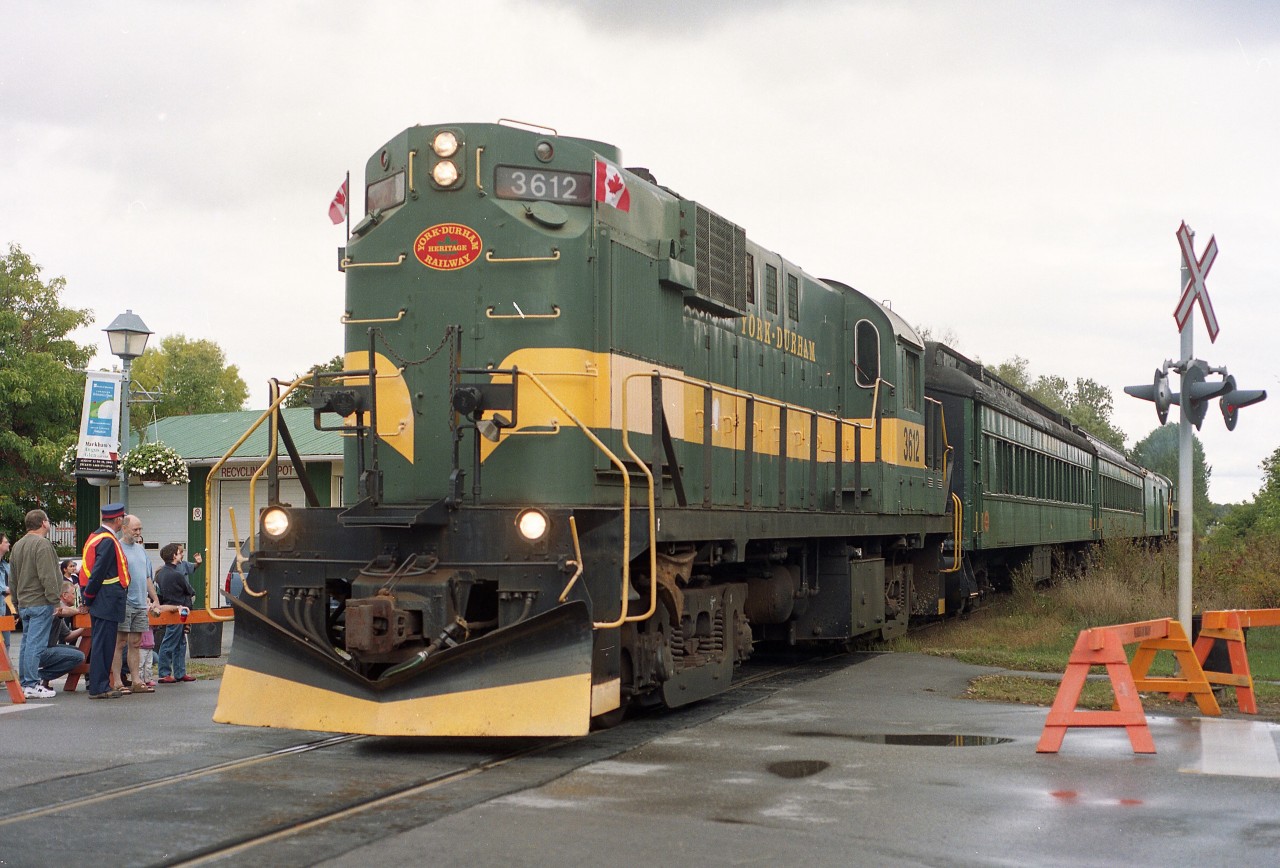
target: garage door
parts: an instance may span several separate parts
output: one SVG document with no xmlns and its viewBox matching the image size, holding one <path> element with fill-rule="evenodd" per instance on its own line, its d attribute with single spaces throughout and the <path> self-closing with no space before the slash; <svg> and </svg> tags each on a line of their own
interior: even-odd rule
<svg viewBox="0 0 1280 868">
<path fill-rule="evenodd" d="M 129 512 L 138 516 L 143 525 L 144 545 L 151 559 L 154 570 L 158 570 L 162 564 L 159 555 L 160 548 L 170 543 L 186 544 L 188 532 L 188 487 L 184 485 L 166 485 L 153 488 L 148 488 L 141 485 L 131 485 L 129 491 Z"/>
</svg>

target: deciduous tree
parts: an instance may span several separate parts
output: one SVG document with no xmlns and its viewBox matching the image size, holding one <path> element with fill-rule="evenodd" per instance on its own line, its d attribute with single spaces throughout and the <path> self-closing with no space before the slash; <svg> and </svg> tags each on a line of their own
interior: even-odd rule
<svg viewBox="0 0 1280 868">
<path fill-rule="evenodd" d="M 183 334 L 165 336 L 158 349 L 149 347 L 132 365 L 132 378 L 142 389 L 158 391 L 159 398 L 152 406 L 155 418 L 183 415 L 236 411 L 242 409 L 249 392 L 235 365 L 227 365 L 224 352 L 215 342 L 205 339 L 189 340 Z M 132 427 L 141 432 L 151 420 L 152 413 L 139 410 L 131 417 Z"/>
<path fill-rule="evenodd" d="M 289 408 L 304 407 L 309 407 L 312 389 L 303 387 L 298 387 L 285 399 L 284 406 Z M 344 369 L 344 356 L 337 355 L 325 363 L 314 365 L 308 370 L 311 372 L 336 372 Z M 333 383 L 332 379 L 324 382 Z"/>
<path fill-rule="evenodd" d="M 1017 356 L 991 368 L 997 376 L 1030 395 L 1042 404 L 1068 418 L 1073 423 L 1114 448 L 1124 451 L 1125 434 L 1110 421 L 1115 405 L 1111 390 L 1091 379 L 1077 378 L 1073 385 L 1066 378 L 1055 375 L 1042 375 L 1032 380 L 1027 359 Z"/>
<path fill-rule="evenodd" d="M 1129 459 L 1168 478 L 1177 486 L 1179 482 L 1179 440 L 1178 425 L 1171 422 L 1154 429 L 1128 452 Z M 1211 466 L 1207 465 L 1203 448 L 1198 438 L 1193 431 L 1192 440 L 1193 457 L 1192 462 L 1194 532 L 1199 538 L 1216 510 L 1209 498 L 1208 487 L 1212 472 Z"/>
<path fill-rule="evenodd" d="M 73 481 L 57 466 L 62 453 L 77 437 L 84 384 L 84 369 L 93 353 L 92 346 L 76 344 L 68 335 L 75 329 L 93 322 L 90 310 L 64 307 L 60 299 L 66 283 L 62 276 L 43 281 L 40 268 L 17 244 L 11 244 L 7 256 L 0 260 L 0 528 L 12 538 L 21 533 L 24 514 L 32 508 L 43 508 L 55 522 L 73 516 Z"/>
</svg>

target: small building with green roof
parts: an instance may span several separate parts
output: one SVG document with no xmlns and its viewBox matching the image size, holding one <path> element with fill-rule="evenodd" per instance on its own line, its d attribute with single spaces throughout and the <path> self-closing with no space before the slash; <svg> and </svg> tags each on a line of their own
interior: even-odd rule
<svg viewBox="0 0 1280 868">
<path fill-rule="evenodd" d="M 160 549 L 172 541 L 186 544 L 188 560 L 198 551 L 204 552 L 205 567 L 191 577 L 197 591 L 204 593 L 206 576 L 225 577 L 240 543 L 253 531 L 253 513 L 250 506 L 250 479 L 268 456 L 268 422 L 264 422 L 215 473 L 213 468 L 264 412 L 260 410 L 168 417 L 146 427 L 145 442 L 163 442 L 176 451 L 187 466 L 190 478 L 187 485 L 146 482 L 130 479 L 128 511 L 142 519 L 144 545 L 158 570 Z M 283 416 L 320 506 L 329 506 L 341 501 L 343 466 L 343 436 L 335 431 L 316 431 L 310 408 L 284 409 Z M 99 524 L 100 506 L 119 500 L 119 484 L 95 485 L 81 478 L 77 484 L 77 538 L 84 541 Z M 301 507 L 307 504 L 303 487 L 282 445 L 276 459 L 282 501 Z M 267 471 L 263 471 L 256 486 L 253 510 L 260 510 L 267 502 Z M 213 473 L 209 489 L 210 504 L 206 508 L 206 487 Z M 206 532 L 212 537 L 211 549 L 206 552 Z M 131 447 L 141 442 L 135 433 L 131 438 Z"/>
</svg>

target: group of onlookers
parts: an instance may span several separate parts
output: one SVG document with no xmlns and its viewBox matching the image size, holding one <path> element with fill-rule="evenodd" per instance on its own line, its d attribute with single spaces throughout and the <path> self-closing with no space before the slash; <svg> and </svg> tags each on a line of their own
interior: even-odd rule
<svg viewBox="0 0 1280 868">
<path fill-rule="evenodd" d="M 0 534 L 0 588 L 6 609 L 16 611 L 22 623 L 23 635 L 17 667 L 25 698 L 46 700 L 56 695 L 50 684 L 85 662 L 86 657 L 77 645 L 85 630 L 73 625 L 76 614 L 89 614 L 91 622 L 88 687 L 92 699 L 115 698 L 133 693 L 154 693 L 157 685 L 195 681 L 186 671 L 186 623 L 151 629 L 149 614 L 189 611 L 195 593 L 188 578 L 203 560 L 198 552 L 194 563 L 184 561 L 184 547 L 173 542 L 159 550 L 164 566 L 154 574 L 144 546 L 142 520 L 125 512 L 122 503 L 102 507 L 102 525 L 88 538 L 81 562 L 60 560 L 48 536 L 51 528 L 47 514 L 38 508 L 27 513 L 24 521 L 26 533 L 11 547 L 7 535 Z M 158 680 L 152 667 L 157 645 L 159 649 Z M 5 649 L 9 648 L 9 634 L 4 632 Z"/>
</svg>

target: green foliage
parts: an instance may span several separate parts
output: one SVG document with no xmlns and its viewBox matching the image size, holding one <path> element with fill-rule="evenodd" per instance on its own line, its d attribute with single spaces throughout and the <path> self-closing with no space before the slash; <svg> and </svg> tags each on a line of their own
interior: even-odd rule
<svg viewBox="0 0 1280 868">
<path fill-rule="evenodd" d="M 1128 459 L 1168 477 L 1176 486 L 1179 481 L 1179 433 L 1177 424 L 1167 423 L 1155 429 L 1128 451 Z M 1197 539 L 1201 537 L 1214 516 L 1215 509 L 1209 498 L 1208 487 L 1213 468 L 1206 464 L 1204 451 L 1198 437 L 1192 432 L 1192 450 L 1193 510 L 1194 514 L 1193 531 Z"/>
<path fill-rule="evenodd" d="M 1068 418 L 1072 423 L 1119 450 L 1124 450 L 1124 433 L 1110 421 L 1114 406 L 1111 390 L 1088 378 L 1077 378 L 1073 385 L 1059 375 L 1042 375 L 1032 380 L 1027 359 L 1016 356 L 990 369 L 997 376 L 1026 393 L 1044 405 Z"/>
<path fill-rule="evenodd" d="M 1278 448 L 1260 464 L 1264 474 L 1263 486 L 1251 502 L 1230 508 L 1222 518 L 1221 525 L 1214 533 L 1218 536 L 1223 535 L 1238 538 L 1247 538 L 1253 536 L 1274 537 L 1280 535 L 1280 448 Z"/>
<path fill-rule="evenodd" d="M 63 277 L 41 280 L 41 269 L 17 244 L 11 244 L 7 255 L 0 260 L 0 510 L 0 528 L 13 538 L 20 533 L 24 514 L 32 508 L 44 508 L 55 522 L 74 516 L 73 483 L 59 468 L 59 461 L 69 443 L 76 440 L 84 387 L 83 371 L 93 353 L 92 347 L 79 345 L 68 337 L 70 332 L 93 321 L 89 310 L 62 307 L 60 297 L 66 285 Z"/>
<path fill-rule="evenodd" d="M 190 340 L 180 334 L 164 337 L 159 348 L 149 348 L 132 363 L 131 376 L 138 386 L 149 391 L 158 390 L 161 396 L 152 407 L 155 418 L 185 415 L 234 411 L 242 409 L 249 393 L 236 365 L 227 365 L 224 352 L 215 342 L 206 339 Z M 151 420 L 152 413 L 135 412 L 131 419 L 131 426 L 140 433 Z"/>
<path fill-rule="evenodd" d="M 911 651 L 951 657 L 968 663 L 1037 672 L 1062 673 L 1079 632 L 1087 628 L 1176 616 L 1178 582 L 1177 545 L 1154 549 L 1126 541 L 1108 542 L 1093 552 L 1086 572 L 1078 577 L 1060 576 L 1052 586 L 1031 586 L 1015 578 L 1015 593 L 996 599 L 963 620 L 952 620 L 939 629 L 895 639 L 889 646 L 895 651 Z M 1247 540 L 1215 533 L 1195 554 L 1193 582 L 1193 611 L 1280 607 L 1280 534 L 1253 533 Z M 1280 687 L 1265 682 L 1280 680 L 1280 628 L 1253 628 L 1246 639 L 1261 719 L 1280 720 Z M 971 698 L 1049 705 L 1057 689 L 1057 682 L 1003 677 L 976 680 L 968 694 Z M 1108 684 L 1090 682 L 1079 707 L 1107 708 L 1113 698 Z M 1159 652 L 1152 673 L 1162 675 L 1172 674 L 1173 660 L 1171 652 Z M 1145 697 L 1144 706 L 1170 704 L 1166 698 Z M 1234 691 L 1228 691 L 1223 708 L 1235 707 Z"/>
<path fill-rule="evenodd" d="M 285 400 L 283 406 L 287 408 L 310 407 L 311 389 L 305 386 L 300 386 L 291 393 Z M 344 370 L 344 355 L 337 355 L 328 361 L 322 364 L 313 365 L 308 371 L 333 372 Z"/>
</svg>

